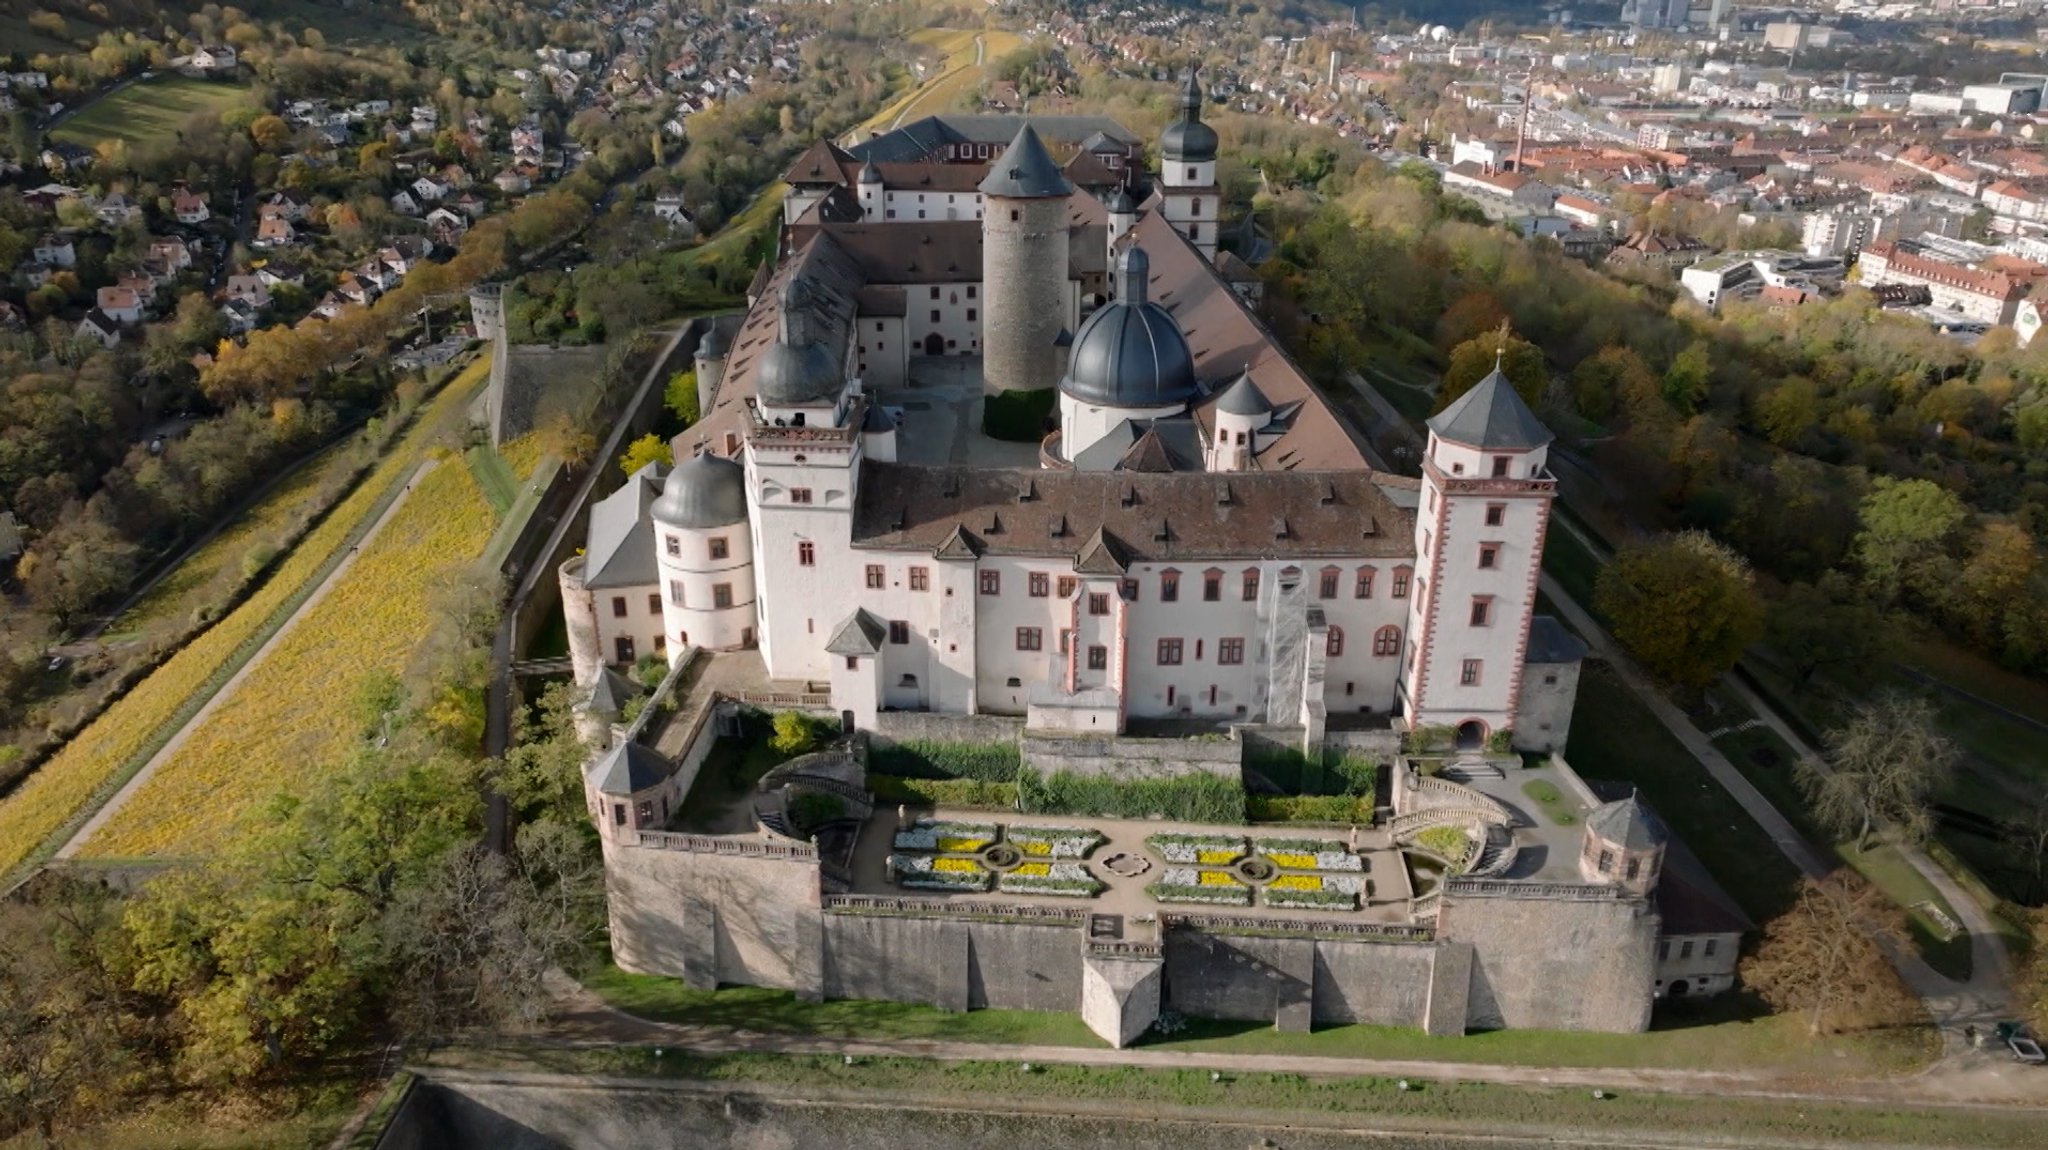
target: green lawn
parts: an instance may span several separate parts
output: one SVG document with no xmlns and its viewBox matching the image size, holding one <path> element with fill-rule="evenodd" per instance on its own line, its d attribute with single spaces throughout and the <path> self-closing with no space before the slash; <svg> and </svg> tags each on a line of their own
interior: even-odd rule
<svg viewBox="0 0 2048 1150">
<path fill-rule="evenodd" d="M 498 452 L 487 446 L 477 446 L 464 451 L 464 460 L 495 515 L 502 520 L 522 491 L 521 483 Z"/>
<path fill-rule="evenodd" d="M 836 1055 L 695 1055 L 646 1049 L 452 1048 L 434 1054 L 432 1064 L 454 1067 L 656 1077 L 765 1089 L 814 1105 L 831 1101 L 894 1113 L 914 1099 L 919 1109 L 1000 1105 L 1005 1100 L 1029 1101 L 1046 1113 L 1107 1113 L 1134 1121 L 1181 1117 L 1283 1123 L 1292 1115 L 1374 1115 L 1374 1126 L 1400 1126 L 1422 1134 L 1528 1132 L 1533 1128 L 1637 1132 L 1661 1144 L 1756 1145 L 1759 1137 L 1799 1144 L 1924 1144 L 1931 1129 L 1945 1146 L 2037 1147 L 2039 1117 L 2030 1113 L 1959 1109 L 1940 1113 L 1815 1100 L 1717 1097 L 1709 1106 L 1696 1097 L 1627 1090 L 1597 1098 L 1585 1089 L 1422 1081 L 1405 1090 L 1391 1079 L 1183 1069 L 1165 1070 L 1055 1064 L 1026 1066 L 1009 1057 L 973 1062 L 867 1057 L 848 1062 Z M 996 1142 L 1014 1141 L 1006 1130 Z"/>
<path fill-rule="evenodd" d="M 136 84 L 90 106 L 52 132 L 52 138 L 92 147 L 106 139 L 119 139 L 133 146 L 177 132 L 192 115 L 203 112 L 217 115 L 247 101 L 249 90 L 247 85 L 162 75 Z"/>
<path fill-rule="evenodd" d="M 1572 531 L 1559 522 L 1552 525 L 1545 535 L 1543 562 L 1544 571 L 1558 581 L 1569 595 L 1589 611 L 1593 613 L 1593 592 L 1597 575 L 1603 563 Z M 1557 510 L 1560 521 L 1567 513 L 1560 506 Z"/>
<path fill-rule="evenodd" d="M 1575 804 L 1565 798 L 1556 786 L 1545 780 L 1537 779 L 1525 783 L 1521 789 L 1524 794 L 1537 804 L 1547 818 L 1556 825 L 1567 826 L 1576 824 Z"/>
</svg>

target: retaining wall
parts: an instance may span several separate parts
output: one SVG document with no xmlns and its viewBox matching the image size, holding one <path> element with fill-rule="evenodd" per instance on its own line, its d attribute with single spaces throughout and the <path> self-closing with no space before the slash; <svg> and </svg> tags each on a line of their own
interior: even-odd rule
<svg viewBox="0 0 2048 1150">
<path fill-rule="evenodd" d="M 1081 775 L 1102 775 L 1124 780 L 1161 779 L 1206 773 L 1242 780 L 1243 747 L 1236 740 L 1212 741 L 1126 737 L 1056 736 L 1025 733 L 1020 743 L 1024 767 L 1048 774 L 1065 771 Z"/>
<path fill-rule="evenodd" d="M 1535 897 L 1525 888 L 1518 897 L 1484 897 L 1450 891 L 1443 898 L 1438 925 L 1440 939 L 1471 946 L 1472 966 L 1467 1017 L 1472 1028 L 1533 1028 L 1637 1033 L 1648 1028 L 1659 918 L 1644 901 L 1613 897 Z"/>
<path fill-rule="evenodd" d="M 1082 979 L 1082 931 L 1078 923 L 1057 925 L 977 921 L 945 917 L 914 917 L 868 913 L 828 913 L 823 916 L 823 988 L 826 998 L 860 998 L 922 1003 L 952 1010 L 993 1008 L 1067 1012 L 1079 1011 Z"/>
<path fill-rule="evenodd" d="M 1430 943 L 1237 936 L 1182 929 L 1167 932 L 1165 946 L 1168 1008 L 1201 1017 L 1277 1023 L 1284 1029 L 1307 1029 L 1309 1024 L 1366 1023 L 1420 1028 L 1424 1025 L 1436 946 Z M 1290 1015 L 1299 1021 L 1294 1027 L 1286 1024 Z"/>
<path fill-rule="evenodd" d="M 924 712 L 884 712 L 877 713 L 870 732 L 878 743 L 918 742 L 981 744 L 1016 743 L 1022 728 L 1022 722 L 1014 717 L 983 715 L 955 715 Z"/>
</svg>

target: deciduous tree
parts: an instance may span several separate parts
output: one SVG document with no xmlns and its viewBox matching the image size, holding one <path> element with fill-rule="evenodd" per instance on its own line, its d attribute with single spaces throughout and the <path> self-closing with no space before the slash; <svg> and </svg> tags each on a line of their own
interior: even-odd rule
<svg viewBox="0 0 2048 1150">
<path fill-rule="evenodd" d="M 1933 830 L 1932 796 L 1947 782 L 1960 756 L 1957 747 L 1937 726 L 1934 708 L 1926 699 L 1889 691 L 1858 705 L 1849 722 L 1827 733 L 1826 765 L 1801 762 L 1797 777 L 1812 806 L 1813 817 L 1832 834 L 1856 837 L 1858 851 L 1865 849 L 1872 831 L 1881 825 L 1891 826 L 1904 841 L 1923 842 Z"/>
<path fill-rule="evenodd" d="M 1809 1035 L 1888 1025 L 1910 1017 L 1916 1005 L 1874 940 L 1884 938 L 1904 946 L 1896 908 L 1874 887 L 1848 874 L 1839 872 L 1821 879 L 1803 878 L 1800 894 L 1792 907 L 1766 925 L 1758 950 L 1741 965 L 1741 980 L 1775 1009 L 1806 1014 Z"/>
<path fill-rule="evenodd" d="M 1922 594 L 1941 590 L 1953 571 L 1957 538 L 1970 516 L 1956 495 L 1928 480 L 1879 477 L 1858 510 L 1861 527 L 1855 539 L 1854 553 L 1867 585 L 1885 604 L 1893 601 L 1902 593 Z"/>
<path fill-rule="evenodd" d="M 672 451 L 668 441 L 655 434 L 651 433 L 629 443 L 619 459 L 619 467 L 629 477 L 651 463 L 657 463 L 668 467 L 672 462 Z"/>
<path fill-rule="evenodd" d="M 1624 547 L 1596 579 L 1595 607 L 1608 619 L 1616 637 L 1657 676 L 1691 689 L 1700 690 L 1732 667 L 1744 649 L 1762 633 L 1763 610 L 1746 563 L 1729 548 L 1701 532 L 1686 532 Z"/>
<path fill-rule="evenodd" d="M 1440 411 L 1468 391 L 1498 366 L 1524 401 L 1533 407 L 1540 404 L 1548 385 L 1548 371 L 1542 351 L 1534 345 L 1513 335 L 1503 325 L 1502 329 L 1467 339 L 1453 350 L 1438 393 L 1436 410 Z"/>
</svg>

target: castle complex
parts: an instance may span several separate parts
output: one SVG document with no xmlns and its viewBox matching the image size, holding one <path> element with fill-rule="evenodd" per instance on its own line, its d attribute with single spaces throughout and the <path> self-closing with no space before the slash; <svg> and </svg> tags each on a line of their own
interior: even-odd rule
<svg viewBox="0 0 2048 1150">
<path fill-rule="evenodd" d="M 586 798 L 605 843 L 615 956 L 630 970 L 794 989 L 803 995 L 1078 1011 L 1110 1042 L 1131 1041 L 1163 1008 L 1305 1028 L 1313 1022 L 1378 1021 L 1456 1034 L 1473 1025 L 1640 1030 L 1656 995 L 1725 989 L 1742 922 L 1702 877 L 1667 879 L 1664 828 L 1635 798 L 1595 794 L 1561 762 L 1584 646 L 1534 606 L 1554 481 L 1545 464 L 1552 437 L 1497 370 L 1432 418 L 1420 479 L 1384 473 L 1256 318 L 1218 246 L 1217 140 L 1191 76 L 1152 173 L 1120 126 L 1084 117 L 928 119 L 846 149 L 819 142 L 791 165 L 779 254 L 757 279 L 744 317 L 709 326 L 695 356 L 702 418 L 674 441 L 674 467 L 647 466 L 591 510 L 587 548 L 560 569 L 572 660 L 599 753 L 586 772 Z M 1383 783 L 1374 825 L 1269 838 L 1217 826 L 1147 836 L 1144 823 L 893 812 L 868 789 L 872 748 L 935 742 L 1015 745 L 1025 770 L 1122 781 L 1210 774 L 1245 781 L 1252 744 L 1317 762 L 1343 754 L 1380 763 Z M 612 669 L 652 654 L 678 668 L 702 658 L 753 667 L 775 697 L 832 716 L 848 739 L 780 768 L 722 811 L 685 815 L 718 732 L 732 733 L 737 699 L 699 688 L 674 719 L 610 729 L 632 687 Z M 1541 757 L 1577 817 L 1539 825 L 1501 779 Z M 1402 735 L 1455 755 L 1451 770 L 1403 757 Z M 983 437 L 1021 410 L 1035 445 Z M 1177 914 L 1176 902 L 1230 908 Z"/>
</svg>

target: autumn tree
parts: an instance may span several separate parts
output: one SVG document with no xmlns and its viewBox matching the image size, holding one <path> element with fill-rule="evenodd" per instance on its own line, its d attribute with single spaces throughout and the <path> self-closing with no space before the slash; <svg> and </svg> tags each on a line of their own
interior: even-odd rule
<svg viewBox="0 0 2048 1150">
<path fill-rule="evenodd" d="M 695 371 L 685 371 L 674 374 L 666 384 L 664 396 L 665 405 L 684 429 L 694 425 L 700 416 L 700 405 L 697 378 Z"/>
<path fill-rule="evenodd" d="M 1961 755 L 1953 742 L 1937 728 L 1934 706 L 1924 698 L 1888 691 L 1858 705 L 1847 723 L 1826 733 L 1826 764 L 1801 762 L 1796 777 L 1810 804 L 1816 821 L 1833 835 L 1856 838 L 1858 851 L 1865 850 L 1873 829 L 1889 825 L 1905 842 L 1925 842 L 1934 828 L 1932 798 L 1948 781 Z"/>
<path fill-rule="evenodd" d="M 259 117 L 251 123 L 249 130 L 251 138 L 257 146 L 267 152 L 280 152 L 290 144 L 293 133 L 288 123 L 279 116 L 273 114 Z"/>
<path fill-rule="evenodd" d="M 1744 649 L 1762 633 L 1763 610 L 1746 563 L 1727 546 L 1696 530 L 1624 546 L 1597 578 L 1593 605 L 1606 617 L 1615 636 L 1655 675 L 1689 689 L 1700 690 L 1734 666 Z"/>
<path fill-rule="evenodd" d="M 619 466 L 626 476 L 632 476 L 651 463 L 667 466 L 673 463 L 670 442 L 655 434 L 650 433 L 629 443 L 619 459 Z"/>
<path fill-rule="evenodd" d="M 1896 908 L 1878 889 L 1842 871 L 1820 879 L 1804 878 L 1794 905 L 1765 926 L 1759 947 L 1740 967 L 1741 980 L 1776 1010 L 1806 1014 L 1809 1036 L 1889 1025 L 1911 1017 L 1917 1006 L 1882 952 L 1878 940 L 1905 946 Z"/>
<path fill-rule="evenodd" d="M 1453 349 L 1439 390 L 1435 410 L 1440 411 L 1477 384 L 1498 366 L 1524 401 L 1533 407 L 1540 405 L 1548 386 L 1548 371 L 1542 351 L 1534 345 L 1513 335 L 1503 325 L 1501 329 L 1468 339 Z"/>
<path fill-rule="evenodd" d="M 1892 644 L 1892 625 L 1883 612 L 1857 593 L 1849 578 L 1838 572 L 1828 572 L 1816 583 L 1796 583 L 1788 586 L 1766 612 L 1766 633 L 1771 647 L 1791 674 L 1796 685 L 1804 687 L 1823 669 L 1851 670 L 1875 664 L 1885 658 Z"/>
<path fill-rule="evenodd" d="M 1945 588 L 1954 569 L 1954 554 L 1970 513 L 1955 494 L 1928 480 L 1878 477 L 1859 508 L 1860 529 L 1855 538 L 1854 553 L 1867 587 L 1888 605 L 1904 593 L 1931 597 Z"/>
</svg>

